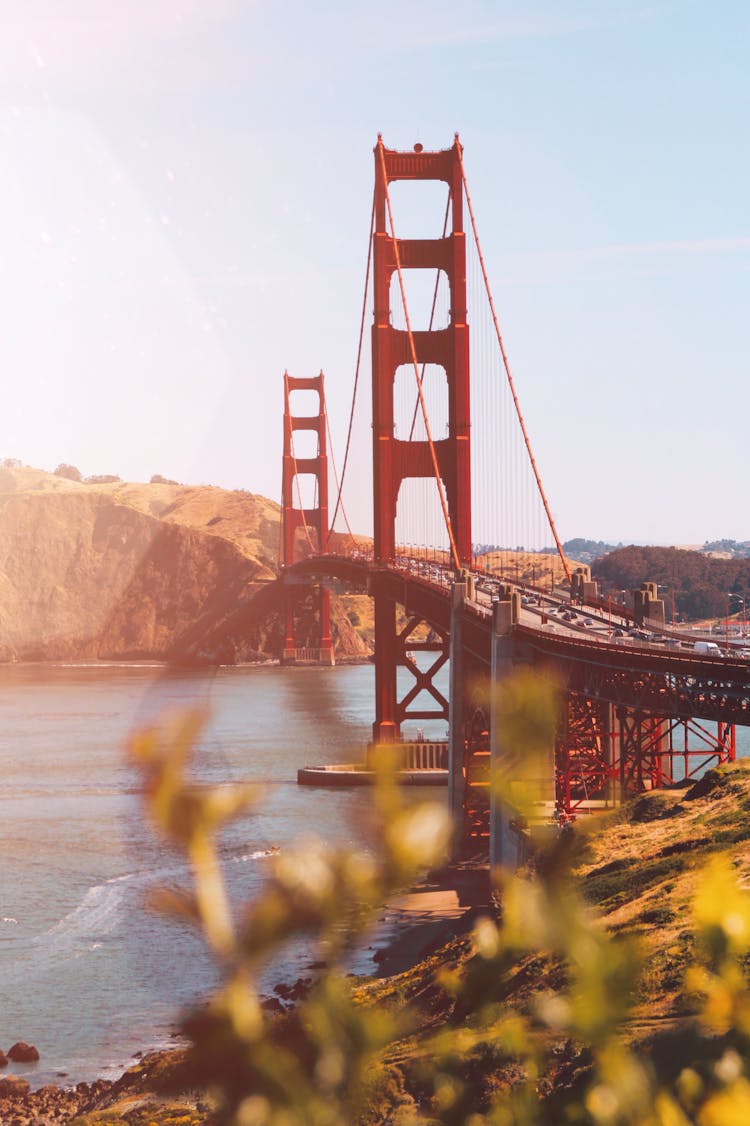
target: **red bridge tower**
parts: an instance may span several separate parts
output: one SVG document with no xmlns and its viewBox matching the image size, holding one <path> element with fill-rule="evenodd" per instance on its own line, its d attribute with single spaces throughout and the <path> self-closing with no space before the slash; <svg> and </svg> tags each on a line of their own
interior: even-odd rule
<svg viewBox="0 0 750 1126">
<path fill-rule="evenodd" d="M 284 378 L 284 436 L 282 498 L 282 527 L 280 553 L 282 565 L 287 566 L 308 554 L 326 554 L 328 547 L 328 470 L 326 437 L 327 433 L 323 373 L 313 377 L 292 377 L 285 371 Z M 302 660 L 333 664 L 333 654 L 330 629 L 329 593 L 323 586 L 318 587 L 314 602 L 316 615 L 319 619 L 319 645 L 315 647 L 298 647 L 295 635 L 295 596 L 293 587 L 285 586 L 284 603 L 284 636 L 282 654 L 282 663 L 294 663 Z M 318 413 L 311 415 L 293 415 L 291 407 L 292 392 L 310 390 L 318 392 Z M 313 431 L 317 436 L 317 453 L 313 457 L 295 458 L 293 436 L 296 431 Z M 316 480 L 316 500 L 311 508 L 303 509 L 299 479 L 302 474 L 313 475 Z"/>
<path fill-rule="evenodd" d="M 458 138 L 450 150 L 401 152 L 385 149 L 379 137 L 375 152 L 375 220 L 373 254 L 374 320 L 372 336 L 373 465 L 374 469 L 374 550 L 376 561 L 391 562 L 396 554 L 395 529 L 399 490 L 404 479 L 435 476 L 429 441 L 396 439 L 394 432 L 394 383 L 398 366 L 433 364 L 443 367 L 448 385 L 448 436 L 434 442 L 434 451 L 444 487 L 459 565 L 471 563 L 469 339 L 466 311 L 466 252 L 463 225 L 463 186 Z M 448 703 L 434 685 L 433 676 L 448 658 L 447 640 L 420 645 L 410 636 L 421 620 L 411 616 L 404 631 L 396 630 L 396 603 L 378 590 L 375 582 L 375 637 L 376 717 L 372 732 L 375 743 L 398 740 L 403 719 L 448 718 Z M 415 240 L 396 238 L 387 229 L 388 185 L 396 180 L 445 181 L 451 196 L 451 228 L 445 237 Z M 395 329 L 391 323 L 390 284 L 400 262 L 401 268 L 443 270 L 450 286 L 450 318 L 446 328 L 411 332 Z M 419 672 L 409 654 L 422 648 L 439 650 L 435 662 L 427 673 Z M 397 666 L 407 667 L 417 683 L 401 700 L 397 699 Z M 423 690 L 432 696 L 437 708 L 413 710 L 410 706 Z"/>
</svg>

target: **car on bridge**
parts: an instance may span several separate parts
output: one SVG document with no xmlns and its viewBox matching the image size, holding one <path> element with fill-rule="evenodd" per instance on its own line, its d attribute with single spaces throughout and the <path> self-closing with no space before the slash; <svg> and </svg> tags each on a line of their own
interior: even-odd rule
<svg viewBox="0 0 750 1126">
<path fill-rule="evenodd" d="M 721 656 L 721 651 L 719 647 L 715 642 L 703 641 L 695 641 L 693 648 L 695 653 L 704 655 L 717 656 Z"/>
</svg>

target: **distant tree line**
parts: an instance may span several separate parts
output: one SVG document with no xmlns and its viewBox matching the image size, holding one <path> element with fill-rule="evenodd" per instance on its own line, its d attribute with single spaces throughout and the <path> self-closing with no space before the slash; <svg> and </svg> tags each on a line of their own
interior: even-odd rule
<svg viewBox="0 0 750 1126">
<path fill-rule="evenodd" d="M 722 552 L 731 554 L 734 557 L 750 557 L 750 541 L 738 541 L 730 539 L 722 539 L 715 541 L 706 541 L 701 550 L 704 552 Z"/>
<path fill-rule="evenodd" d="M 591 575 L 599 582 L 604 593 L 636 589 L 645 581 L 657 582 L 669 615 L 673 598 L 676 614 L 686 620 L 724 617 L 728 613 L 733 616 L 742 612 L 742 599 L 748 600 L 746 611 L 750 611 L 750 558 L 717 559 L 698 551 L 690 551 L 671 547 L 629 546 L 615 550 L 594 562 Z"/>
<path fill-rule="evenodd" d="M 566 555 L 574 559 L 579 559 L 585 562 L 589 562 L 623 546 L 621 542 L 617 545 L 609 544 L 603 541 L 596 541 L 579 537 L 566 541 L 563 545 L 563 549 Z"/>
</svg>

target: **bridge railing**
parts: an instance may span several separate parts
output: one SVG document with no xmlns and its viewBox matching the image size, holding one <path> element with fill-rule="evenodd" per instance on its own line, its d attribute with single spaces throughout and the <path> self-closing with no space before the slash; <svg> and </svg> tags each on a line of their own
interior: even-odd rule
<svg viewBox="0 0 750 1126">
<path fill-rule="evenodd" d="M 330 657 L 330 650 L 326 650 L 316 647 L 297 647 L 292 651 L 294 662 L 298 664 L 307 663 L 319 664 L 326 657 Z"/>
<path fill-rule="evenodd" d="M 448 740 L 414 740 L 395 744 L 399 760 L 398 768 L 402 770 L 424 771 L 429 770 L 448 770 Z M 379 749 L 378 745 L 370 745 L 367 750 L 366 760 L 368 769 L 372 769 L 376 766 Z M 389 745 L 390 751 L 394 745 Z"/>
</svg>

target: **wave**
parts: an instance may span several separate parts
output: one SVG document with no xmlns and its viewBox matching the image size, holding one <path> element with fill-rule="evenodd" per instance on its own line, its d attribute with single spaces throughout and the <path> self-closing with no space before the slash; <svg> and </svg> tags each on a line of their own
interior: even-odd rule
<svg viewBox="0 0 750 1126">
<path fill-rule="evenodd" d="M 88 944 L 111 934 L 124 916 L 126 900 L 128 896 L 127 881 L 119 879 L 89 888 L 80 904 L 51 927 L 44 935 L 36 937 L 33 941 L 36 946 L 43 943 L 52 947 L 55 952 L 73 952 L 80 943 Z"/>
<path fill-rule="evenodd" d="M 88 889 L 80 903 L 33 942 L 39 944 L 48 941 L 60 948 L 65 945 L 72 947 L 80 942 L 88 944 L 109 936 L 134 908 L 139 907 L 143 891 L 171 880 L 188 883 L 190 879 L 189 865 L 184 861 L 178 860 L 171 864 L 151 869 L 118 875 Z M 270 846 L 252 851 L 235 851 L 233 855 L 222 857 L 226 861 L 239 864 L 261 860 L 279 854 L 278 846 Z"/>
<path fill-rule="evenodd" d="M 238 854 L 227 857 L 229 863 L 244 863 L 257 860 L 266 859 L 279 854 L 280 850 L 278 846 L 271 846 L 265 849 L 258 850 L 248 853 L 243 852 Z"/>
</svg>

